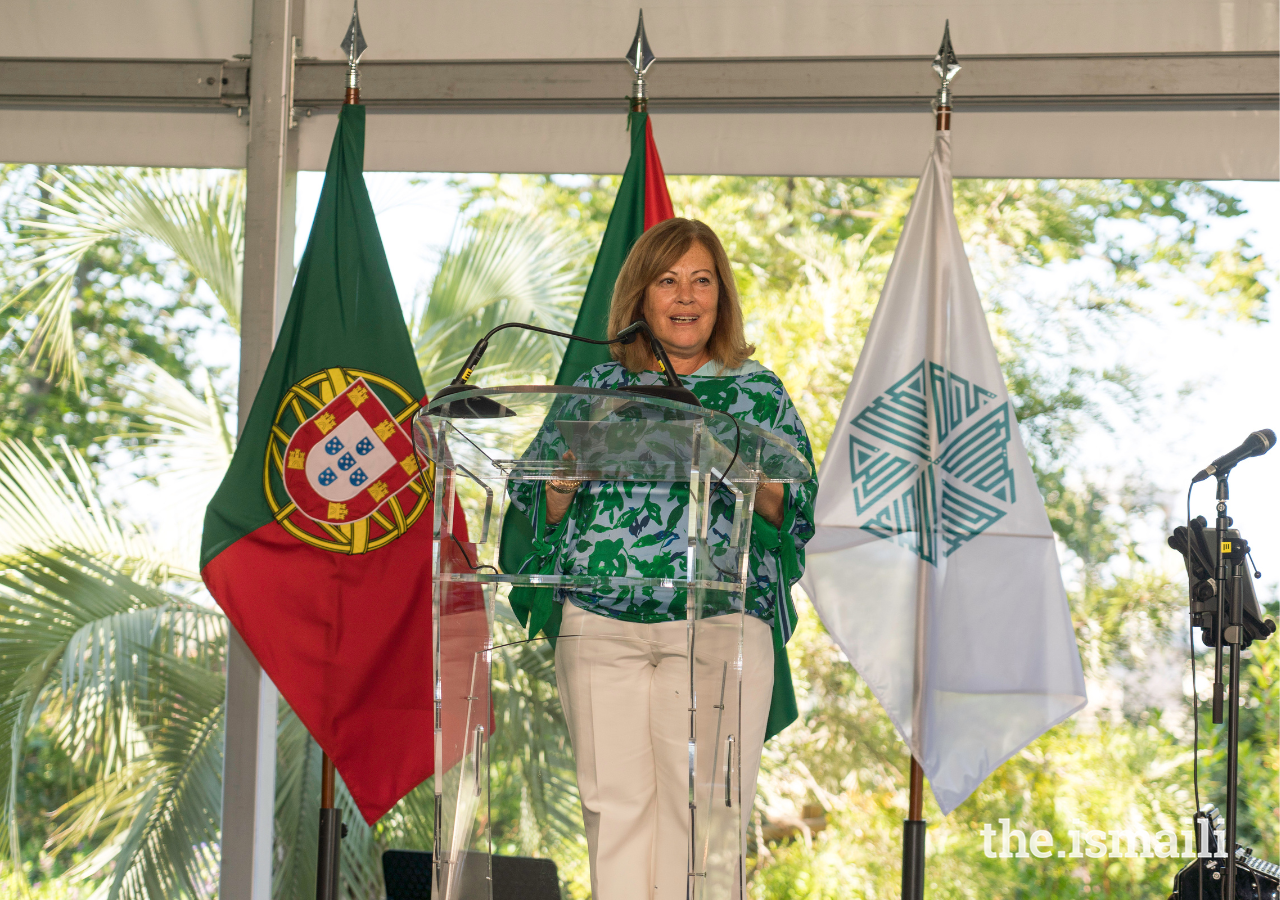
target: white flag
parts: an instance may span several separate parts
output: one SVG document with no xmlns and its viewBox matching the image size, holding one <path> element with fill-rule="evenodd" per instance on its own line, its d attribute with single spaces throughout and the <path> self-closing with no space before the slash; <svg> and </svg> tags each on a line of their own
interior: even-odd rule
<svg viewBox="0 0 1280 900">
<path fill-rule="evenodd" d="M 920 183 L 820 474 L 816 506 L 817 533 L 808 545 L 804 585 L 827 629 L 878 698 L 925 772 L 944 815 L 963 802 L 991 772 L 1032 740 L 1086 705 L 1084 679 L 1050 524 L 1019 431 L 954 216 L 949 132 L 940 132 Z"/>
</svg>

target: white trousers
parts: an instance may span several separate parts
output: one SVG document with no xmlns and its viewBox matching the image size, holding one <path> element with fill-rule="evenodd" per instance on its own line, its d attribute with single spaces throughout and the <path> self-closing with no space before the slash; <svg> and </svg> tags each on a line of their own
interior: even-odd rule
<svg viewBox="0 0 1280 900">
<path fill-rule="evenodd" d="M 556 652 L 557 683 L 574 751 L 588 848 L 593 900 L 682 900 L 686 897 L 689 848 L 689 677 L 686 659 L 686 621 L 634 624 L 592 613 L 566 602 Z M 742 827 L 746 829 L 753 803 L 773 685 L 773 648 L 770 627 L 753 616 L 745 616 L 743 649 L 742 732 L 739 739 Z M 737 655 L 736 617 L 722 617 L 725 628 L 710 619 L 699 625 L 697 657 L 735 660 Z M 699 706 L 719 700 L 700 697 Z"/>
</svg>

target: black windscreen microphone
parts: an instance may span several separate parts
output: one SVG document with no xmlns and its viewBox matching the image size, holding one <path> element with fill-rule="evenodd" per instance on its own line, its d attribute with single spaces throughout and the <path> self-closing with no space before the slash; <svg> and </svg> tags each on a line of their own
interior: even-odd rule
<svg viewBox="0 0 1280 900">
<path fill-rule="evenodd" d="M 1191 483 L 1197 483 L 1215 475 L 1220 476 L 1228 471 L 1241 461 L 1248 458 L 1262 455 L 1269 451 L 1276 443 L 1276 433 L 1269 428 L 1251 433 L 1240 446 L 1216 459 L 1208 466 L 1195 475 Z"/>
</svg>

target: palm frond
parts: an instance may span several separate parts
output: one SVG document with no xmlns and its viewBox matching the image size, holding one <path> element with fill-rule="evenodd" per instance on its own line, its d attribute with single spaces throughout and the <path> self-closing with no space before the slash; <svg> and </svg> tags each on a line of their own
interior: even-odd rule
<svg viewBox="0 0 1280 900">
<path fill-rule="evenodd" d="M 89 878 L 102 874 L 108 862 L 112 864 L 111 876 L 101 891 L 108 900 L 154 900 L 158 898 L 210 896 L 216 879 L 221 806 L 221 780 L 225 682 L 218 668 L 169 654 L 154 653 L 148 678 L 152 699 L 140 705 L 148 750 L 130 765 L 122 767 L 68 803 L 58 813 L 67 819 L 51 839 L 58 848 L 96 839 L 102 841 L 97 852 L 73 871 L 72 878 Z"/>
<path fill-rule="evenodd" d="M 494 760 L 491 803 L 495 830 L 503 830 L 505 840 L 519 844 L 526 855 L 543 855 L 575 842 L 583 827 L 576 785 L 576 771 L 566 723 L 555 686 L 554 653 L 548 641 L 527 641 L 513 615 L 503 606 L 495 623 L 495 632 L 510 642 L 495 647 L 492 673 L 495 731 L 489 757 Z"/>
<path fill-rule="evenodd" d="M 19 221 L 24 233 L 18 243 L 37 249 L 28 266 L 36 274 L 9 303 L 30 299 L 37 324 L 25 350 L 38 362 L 47 357 L 52 374 L 82 383 L 71 322 L 77 274 L 88 252 L 103 242 L 126 236 L 162 245 L 170 250 L 190 271 L 205 282 L 222 307 L 232 327 L 239 328 L 242 285 L 244 174 L 231 172 L 215 176 L 175 169 L 73 168 L 69 174 L 57 173 L 50 184 L 40 183 L 48 197 L 36 203 L 50 218 Z"/>
<path fill-rule="evenodd" d="M 342 819 L 349 829 L 347 836 L 343 839 L 341 849 L 341 880 L 340 893 L 361 900 L 377 900 L 385 896 L 381 867 L 381 847 L 372 828 L 366 824 L 340 776 L 337 780 L 335 801 L 342 812 Z"/>
<path fill-rule="evenodd" d="M 84 555 L 111 561 L 140 579 L 165 578 L 181 566 L 176 558 L 158 551 L 156 543 L 137 526 L 123 520 L 100 502 L 97 480 L 81 455 L 70 447 L 62 446 L 62 462 L 43 444 L 28 445 L 16 440 L 0 440 L 0 556 L 18 554 L 28 551 L 47 552 L 62 546 L 74 547 Z"/>
<path fill-rule="evenodd" d="M 380 839 L 391 848 L 404 849 L 429 850 L 433 844 L 435 805 L 434 779 L 428 779 L 400 800 L 394 808 L 377 823 L 377 831 Z"/>
<path fill-rule="evenodd" d="M 54 811 L 59 823 L 50 842 L 50 848 L 58 853 L 86 840 L 96 845 L 91 852 L 68 871 L 66 877 L 73 882 L 93 877 L 106 870 L 120 857 L 125 835 L 130 831 L 139 813 L 149 809 L 154 799 L 154 784 L 157 766 L 151 757 L 143 757 L 116 769 Z"/>
<path fill-rule="evenodd" d="M 197 397 L 179 380 L 151 359 L 139 357 L 136 365 L 117 374 L 110 380 L 121 396 L 136 395 L 139 401 L 126 404 L 112 404 L 142 416 L 152 429 L 139 433 L 164 458 L 166 472 L 174 474 L 192 473 L 204 477 L 222 477 L 234 451 L 235 442 L 227 426 L 225 406 L 206 376 L 204 397 Z"/>
<path fill-rule="evenodd" d="M 171 646 L 176 639 L 165 632 L 176 629 L 194 633 L 190 619 L 214 614 L 183 603 L 158 589 L 135 581 L 123 570 L 77 550 L 63 548 L 49 552 L 32 551 L 0 557 L 0 698 L 0 760 L 0 789 L 4 796 L 4 822 L 10 832 L 9 852 L 14 855 L 19 844 L 14 813 L 22 748 L 38 702 L 49 697 L 63 705 L 59 738 L 69 747 L 91 748 L 102 762 L 98 769 L 108 772 L 128 763 L 139 734 L 136 710 L 145 693 L 137 677 L 148 666 L 136 647 L 140 639 L 144 649 L 161 635 Z"/>
<path fill-rule="evenodd" d="M 186 385 L 149 359 L 141 358 L 137 363 L 112 378 L 112 385 L 125 402 L 108 404 L 113 408 L 126 409 L 146 423 L 128 436 L 142 439 L 144 452 L 140 462 L 151 474 L 162 502 L 150 505 L 155 526 L 150 543 L 176 564 L 181 559 L 189 577 L 195 580 L 202 521 L 191 512 L 205 509 L 226 472 L 234 450 L 234 440 L 226 423 L 226 408 L 206 375 L 204 397 L 196 396 Z"/>
<path fill-rule="evenodd" d="M 26 892 L 27 882 L 21 858 L 21 837 L 16 816 L 17 798 L 17 779 L 25 736 L 34 718 L 35 708 L 43 686 L 58 661 L 54 656 L 47 656 L 27 668 L 15 682 L 14 687 L 0 703 L 0 738 L 7 737 L 8 741 L 6 765 L 0 766 L 0 789 L 4 790 L 3 822 L 6 827 L 8 840 L 3 847 L 12 871 L 12 879 L 21 891 Z"/>
<path fill-rule="evenodd" d="M 153 756 L 162 774 L 154 783 L 158 791 L 153 810 L 142 829 L 131 829 L 138 837 L 135 850 L 117 861 L 110 900 L 154 900 L 185 895 L 194 897 L 209 896 L 217 880 L 218 856 L 214 849 L 220 834 L 225 679 L 219 671 L 172 656 L 157 655 L 153 661 L 153 690 L 161 694 L 152 709 L 144 711 L 145 718 L 156 723 L 147 730 Z"/>
<path fill-rule="evenodd" d="M 314 897 L 318 846 L 318 814 L 321 778 L 321 750 L 288 705 L 282 701 L 277 732 L 277 760 L 274 835 L 276 848 L 272 892 L 273 900 L 310 900 Z"/>
<path fill-rule="evenodd" d="M 309 900 L 314 897 L 317 867 L 322 751 L 292 710 L 282 702 L 277 738 L 277 771 L 275 817 L 276 862 L 273 868 L 273 900 Z M 336 786 L 336 799 L 348 832 L 341 844 L 340 876 L 344 885 L 343 896 L 374 899 L 383 896 L 380 862 L 381 849 L 374 832 L 364 821 L 339 776 Z"/>
<path fill-rule="evenodd" d="M 590 248 L 584 241 L 564 231 L 556 230 L 534 217 L 498 212 L 479 217 L 454 237 L 410 330 L 429 394 L 451 380 L 475 342 L 494 326 L 511 320 L 562 330 L 570 330 L 585 284 L 584 275 Z M 562 338 L 512 330 L 497 336 L 484 363 L 489 375 L 499 371 L 512 380 L 523 380 L 535 374 L 548 375 L 565 346 Z"/>
</svg>

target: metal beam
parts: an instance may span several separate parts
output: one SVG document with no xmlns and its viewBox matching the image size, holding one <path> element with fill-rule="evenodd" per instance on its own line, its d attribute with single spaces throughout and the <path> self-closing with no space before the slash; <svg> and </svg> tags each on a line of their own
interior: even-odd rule
<svg viewBox="0 0 1280 900">
<path fill-rule="evenodd" d="M 1269 110 L 1280 104 L 1280 54 L 1273 52 L 999 56 L 967 56 L 957 88 L 958 103 L 966 109 L 986 111 Z M 652 111 L 767 112 L 810 110 L 890 112 L 918 111 L 929 103 L 937 87 L 926 57 L 663 59 L 651 70 Z M 621 60 L 441 61 L 367 61 L 362 65 L 362 100 L 372 108 L 453 112 L 552 111 L 615 111 L 630 82 Z M 244 107 L 250 88 L 246 64 L 238 60 L 90 60 L 0 59 L 0 106 L 206 108 Z M 316 110 L 336 107 L 342 98 L 345 63 L 302 59 L 297 64 L 295 105 Z"/>
<path fill-rule="evenodd" d="M 0 106 L 75 107 L 129 107 L 183 109 L 222 109 L 248 105 L 248 60 L 80 59 L 0 58 Z"/>
<path fill-rule="evenodd" d="M 254 0 L 252 34 L 254 79 L 246 165 L 245 245 L 241 319 L 241 354 L 238 395 L 240 429 L 244 427 L 270 356 L 292 282 L 293 242 L 296 195 L 297 147 L 290 100 L 296 51 L 294 35 L 301 34 L 302 0 Z M 238 634 L 232 631 L 227 661 L 226 737 L 224 763 L 220 885 L 219 896 L 228 900 L 271 900 L 277 709 L 277 691 Z M 210 85 L 206 74 L 203 88 L 227 89 L 232 83 Z"/>
<path fill-rule="evenodd" d="M 964 83 L 957 83 L 958 103 L 968 110 L 994 111 L 1198 109 L 1274 109 L 1280 101 L 1280 53 L 1219 53 L 1130 56 L 1031 56 L 965 57 Z M 772 112 L 797 110 L 902 112 L 926 110 L 938 86 L 926 57 L 877 58 L 661 59 L 647 75 L 651 111 Z M 628 77 L 620 61 L 381 62 L 372 59 L 362 65 L 362 100 L 372 108 L 424 109 L 454 112 L 517 111 L 616 111 Z M 295 103 L 302 108 L 334 107 L 344 70 L 341 63 L 299 60 Z"/>
<path fill-rule="evenodd" d="M 953 119 L 953 169 L 956 178 L 1049 178 L 1274 179 L 1280 176 L 1280 111 L 1191 111 L 991 112 L 962 110 Z M 668 175 L 702 174 L 917 178 L 930 145 L 935 121 L 927 106 L 913 113 L 812 111 L 706 114 L 673 112 L 653 118 L 655 137 Z M 628 161 L 623 109 L 609 115 L 549 112 L 517 113 L 384 112 L 369 117 L 365 157 L 365 171 L 452 172 L 619 173 Z M 300 168 L 322 171 L 329 153 L 337 118 L 336 110 L 301 118 Z"/>
</svg>

